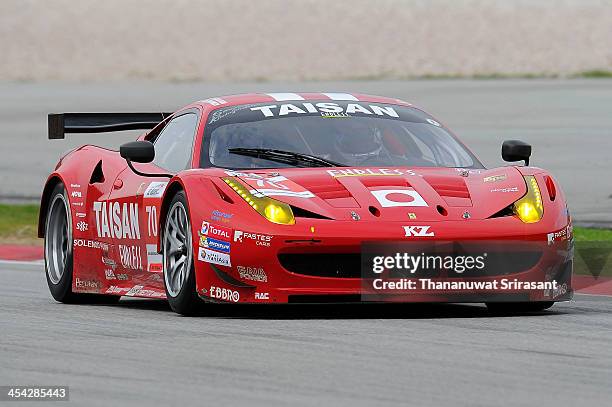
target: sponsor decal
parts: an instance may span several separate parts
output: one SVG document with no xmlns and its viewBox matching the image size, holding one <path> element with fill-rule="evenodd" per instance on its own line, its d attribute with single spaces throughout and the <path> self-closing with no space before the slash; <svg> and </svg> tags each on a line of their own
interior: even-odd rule
<svg viewBox="0 0 612 407">
<path fill-rule="evenodd" d="M 81 221 L 76 223 L 76 229 L 82 232 L 84 232 L 88 230 L 88 225 L 85 221 Z"/>
<path fill-rule="evenodd" d="M 116 280 L 117 278 L 114 273 L 112 269 L 106 269 L 105 272 L 105 276 L 107 280 Z"/>
<path fill-rule="evenodd" d="M 431 237 L 436 236 L 434 232 L 428 230 L 432 227 L 430 226 L 403 226 L 405 233 L 405 237 Z"/>
<path fill-rule="evenodd" d="M 490 176 L 483 178 L 483 182 L 487 183 L 488 182 L 497 182 L 502 181 L 507 179 L 507 175 L 506 174 L 503 174 L 499 175 Z"/>
<path fill-rule="evenodd" d="M 573 225 L 569 225 L 564 228 L 558 231 L 549 233 L 547 234 L 547 238 L 548 246 L 552 245 L 556 242 L 561 242 L 566 240 L 571 239 L 573 232 Z"/>
<path fill-rule="evenodd" d="M 268 282 L 267 275 L 263 268 L 259 267 L 246 267 L 240 265 L 236 267 L 239 274 L 240 278 L 253 281 L 262 282 Z"/>
<path fill-rule="evenodd" d="M 214 286 L 211 286 L 209 291 L 211 299 L 212 298 L 218 299 L 226 301 L 238 302 L 240 298 L 240 295 L 238 291 L 218 287 Z"/>
<path fill-rule="evenodd" d="M 345 169 L 341 169 L 327 170 L 327 173 L 331 176 L 335 178 L 344 177 L 349 177 L 376 176 L 400 176 L 404 175 L 415 176 L 418 174 L 412 170 L 393 169 L 383 168 L 347 168 Z"/>
<path fill-rule="evenodd" d="M 518 187 L 510 187 L 508 188 L 501 188 L 491 189 L 490 193 L 491 192 L 493 193 L 498 192 L 506 193 L 511 192 L 519 192 Z"/>
<path fill-rule="evenodd" d="M 270 243 L 273 237 L 273 236 L 269 235 L 254 233 L 247 232 L 236 230 L 234 233 L 234 242 L 239 242 L 243 243 L 245 240 L 254 241 L 256 245 L 266 247 L 270 247 Z"/>
<path fill-rule="evenodd" d="M 97 236 L 103 238 L 105 237 L 117 239 L 141 239 L 138 217 L 138 203 L 132 203 L 106 202 L 97 201 L 93 203 L 93 209 L 95 213 Z"/>
<path fill-rule="evenodd" d="M 135 285 L 127 291 L 125 295 L 128 296 L 134 296 L 140 293 L 140 291 L 145 287 L 141 285 Z"/>
<path fill-rule="evenodd" d="M 75 280 L 75 286 L 78 290 L 83 291 L 99 291 L 101 285 L 99 281 L 95 280 L 83 280 L 77 277 Z"/>
<path fill-rule="evenodd" d="M 145 210 L 147 213 L 148 220 L 147 223 L 147 231 L 149 237 L 155 237 L 158 235 L 158 231 L 157 210 L 156 206 L 145 206 Z"/>
<path fill-rule="evenodd" d="M 198 255 L 198 260 L 202 261 L 223 266 L 231 267 L 230 255 L 225 253 L 221 253 L 216 251 L 205 248 L 199 248 Z"/>
<path fill-rule="evenodd" d="M 80 212 L 76 212 L 76 217 L 80 218 L 84 218 L 86 217 L 86 213 Z"/>
<path fill-rule="evenodd" d="M 74 239 L 73 242 L 73 247 L 84 247 L 98 249 L 108 250 L 108 244 L 101 242 L 92 240 L 80 239 Z"/>
<path fill-rule="evenodd" d="M 199 246 L 211 249 L 224 253 L 229 253 L 231 247 L 230 243 L 205 236 L 200 236 Z"/>
<path fill-rule="evenodd" d="M 144 193 L 144 198 L 161 198 L 167 186 L 168 182 L 151 182 L 147 188 Z"/>
<path fill-rule="evenodd" d="M 213 225 L 206 221 L 203 221 L 201 226 L 200 233 L 202 235 L 211 237 L 219 239 L 229 240 L 231 235 L 231 229 L 221 226 Z"/>
<path fill-rule="evenodd" d="M 155 272 L 155 273 L 163 271 L 163 267 L 162 263 L 163 259 L 163 255 L 157 253 L 157 245 L 153 244 L 146 244 L 147 256 L 147 271 L 150 272 Z"/>
<path fill-rule="evenodd" d="M 411 188 L 406 189 L 378 190 L 370 191 L 378 201 L 382 207 L 427 207 L 428 205 L 419 193 L 415 190 Z"/>
<path fill-rule="evenodd" d="M 215 98 L 211 98 L 203 100 L 202 103 L 206 103 L 211 105 L 214 106 L 218 106 L 226 104 L 228 102 L 223 99 L 216 97 Z"/>
<path fill-rule="evenodd" d="M 219 221 L 224 222 L 226 223 L 230 221 L 234 215 L 234 214 L 227 213 L 217 210 L 213 210 L 211 215 L 211 219 L 215 221 Z"/>
<path fill-rule="evenodd" d="M 119 294 L 123 293 L 126 289 L 112 285 L 106 291 L 107 294 Z"/>
<path fill-rule="evenodd" d="M 130 279 L 130 277 L 129 275 L 125 273 L 121 273 L 116 275 L 117 279 L 121 281 L 126 281 Z"/>
<path fill-rule="evenodd" d="M 127 269 L 138 270 L 142 270 L 141 247 L 134 245 L 120 245 L 118 246 L 120 257 L 120 261 L 123 268 Z"/>
<path fill-rule="evenodd" d="M 102 256 L 102 262 L 105 266 L 109 267 L 113 270 L 117 269 L 116 268 L 116 264 L 114 260 L 105 256 Z"/>
<path fill-rule="evenodd" d="M 79 207 L 83 207 L 84 205 L 84 203 L 82 202 L 72 202 L 71 205 Z"/>
<path fill-rule="evenodd" d="M 82 198 L 82 193 L 79 191 L 72 191 L 70 195 L 72 196 L 70 197 L 77 198 Z"/>
<path fill-rule="evenodd" d="M 312 192 L 308 191 L 292 191 L 288 190 L 266 189 L 253 189 L 248 192 L 257 197 L 272 196 L 284 196 L 302 198 L 311 198 L 315 196 Z"/>
<path fill-rule="evenodd" d="M 321 116 L 332 115 L 338 116 L 343 115 L 348 115 L 357 113 L 369 115 L 394 117 L 399 118 L 398 114 L 392 106 L 383 106 L 375 104 L 347 103 L 346 108 L 336 103 L 330 102 L 323 102 L 315 103 L 305 102 L 299 103 L 287 103 L 278 105 L 274 104 L 270 105 L 250 107 L 250 110 L 262 112 L 263 117 L 284 116 L 292 114 L 306 114 L 319 113 Z"/>
<path fill-rule="evenodd" d="M 431 124 L 438 127 L 442 126 L 440 124 L 440 123 L 432 119 L 428 118 L 427 117 L 426 121 Z"/>
<path fill-rule="evenodd" d="M 258 300 L 269 300 L 269 293 L 267 292 L 256 292 L 255 295 L 255 299 Z"/>
<path fill-rule="evenodd" d="M 70 187 L 73 188 L 81 188 L 81 185 L 79 184 L 70 184 Z"/>
<path fill-rule="evenodd" d="M 411 212 L 409 212 L 408 215 L 409 219 L 414 220 L 418 219 L 417 218 L 416 214 Z"/>
<path fill-rule="evenodd" d="M 252 188 L 249 192 L 257 197 L 272 196 L 286 196 L 302 198 L 311 198 L 315 196 L 314 194 L 296 183 L 277 173 L 270 175 L 266 174 L 244 173 L 232 171 L 226 171 L 226 174 L 239 177 L 248 184 Z"/>
</svg>

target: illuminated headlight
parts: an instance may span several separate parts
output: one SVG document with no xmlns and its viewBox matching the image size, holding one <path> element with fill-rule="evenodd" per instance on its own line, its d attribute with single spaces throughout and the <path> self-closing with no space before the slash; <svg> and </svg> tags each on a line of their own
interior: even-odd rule
<svg viewBox="0 0 612 407">
<path fill-rule="evenodd" d="M 295 219 L 290 206 L 285 203 L 276 200 L 265 196 L 261 197 L 253 195 L 243 184 L 234 178 L 223 178 L 223 181 L 229 186 L 255 210 L 271 222 L 279 224 L 290 225 L 295 224 Z"/>
<path fill-rule="evenodd" d="M 543 215 L 543 204 L 540 190 L 534 176 L 524 176 L 527 187 L 527 193 L 520 199 L 513 204 L 514 213 L 525 223 L 534 223 L 540 221 Z"/>
</svg>

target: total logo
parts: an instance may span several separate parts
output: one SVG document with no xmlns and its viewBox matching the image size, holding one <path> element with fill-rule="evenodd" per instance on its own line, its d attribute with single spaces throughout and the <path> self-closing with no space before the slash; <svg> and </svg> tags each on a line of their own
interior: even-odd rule
<svg viewBox="0 0 612 407">
<path fill-rule="evenodd" d="M 405 233 L 405 237 L 431 237 L 435 236 L 435 232 L 429 230 L 431 226 L 403 226 Z"/>
<path fill-rule="evenodd" d="M 270 247 L 271 241 L 274 236 L 255 233 L 246 232 L 238 230 L 234 231 L 234 242 L 238 242 L 243 243 L 245 239 L 251 241 L 255 241 L 256 245 L 266 247 Z"/>
<path fill-rule="evenodd" d="M 210 288 L 210 297 L 213 298 L 222 300 L 227 301 L 238 302 L 240 298 L 240 294 L 238 291 L 212 286 Z"/>
<path fill-rule="evenodd" d="M 206 221 L 203 221 L 201 227 L 200 234 L 206 236 L 214 237 L 222 239 L 229 240 L 231 233 L 231 229 L 225 227 L 217 226 L 213 225 Z"/>
</svg>

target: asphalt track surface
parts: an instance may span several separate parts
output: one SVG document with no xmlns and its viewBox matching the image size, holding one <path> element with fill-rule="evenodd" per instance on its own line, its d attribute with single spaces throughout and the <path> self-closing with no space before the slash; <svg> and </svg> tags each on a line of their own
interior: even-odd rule
<svg viewBox="0 0 612 407">
<path fill-rule="evenodd" d="M 612 398 L 612 297 L 577 295 L 574 301 L 555 305 L 551 310 L 537 314 L 509 317 L 491 317 L 481 305 L 378 305 L 254 306 L 218 305 L 209 308 L 206 315 L 189 318 L 173 314 L 163 301 L 126 299 L 115 305 L 67 305 L 54 302 L 48 292 L 42 266 L 0 262 L 0 362 L 0 385 L 70 385 L 70 405 L 105 406 L 175 405 L 322 406 L 504 406 L 609 405 Z"/>
<path fill-rule="evenodd" d="M 424 108 L 444 122 L 458 134 L 488 167 L 504 165 L 500 156 L 501 144 L 504 139 L 522 139 L 533 144 L 532 164 L 552 171 L 566 192 L 575 220 L 583 224 L 612 225 L 612 113 L 612 80 L 583 79 L 579 80 L 480 80 L 374 81 L 283 83 L 278 82 L 217 84 L 205 83 L 160 83 L 142 82 L 85 84 L 41 83 L 0 83 L 0 200 L 36 200 L 40 195 L 44 181 L 62 153 L 79 145 L 90 143 L 117 149 L 120 144 L 134 138 L 134 134 L 73 135 L 63 141 L 47 141 L 47 114 L 53 112 L 86 111 L 173 111 L 193 101 L 219 95 L 248 92 L 317 91 L 343 91 L 376 94 L 401 98 Z"/>
</svg>

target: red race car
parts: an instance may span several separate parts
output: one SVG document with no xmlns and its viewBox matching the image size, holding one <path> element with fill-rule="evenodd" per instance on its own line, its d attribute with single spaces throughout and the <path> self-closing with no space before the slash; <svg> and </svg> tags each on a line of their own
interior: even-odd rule
<svg viewBox="0 0 612 407">
<path fill-rule="evenodd" d="M 143 129 L 145 134 L 113 151 L 87 144 L 62 156 L 46 183 L 41 200 L 39 235 L 45 239 L 46 276 L 52 296 L 59 302 L 115 301 L 124 296 L 167 299 L 173 311 L 190 315 L 207 302 L 260 303 L 397 301 L 402 302 L 484 302 L 495 311 L 532 311 L 545 309 L 572 296 L 573 242 L 571 220 L 560 185 L 544 170 L 528 166 L 532 147 L 517 140 L 503 142 L 503 160 L 526 164 L 488 169 L 438 120 L 410 104 L 397 99 L 346 93 L 269 93 L 218 97 L 196 102 L 173 113 L 66 113 L 49 115 L 49 139 L 64 138 L 66 133 L 91 133 Z"/>
</svg>

